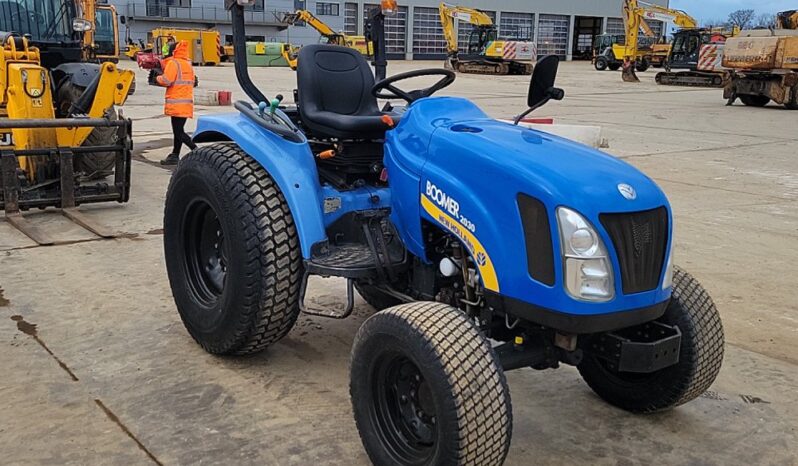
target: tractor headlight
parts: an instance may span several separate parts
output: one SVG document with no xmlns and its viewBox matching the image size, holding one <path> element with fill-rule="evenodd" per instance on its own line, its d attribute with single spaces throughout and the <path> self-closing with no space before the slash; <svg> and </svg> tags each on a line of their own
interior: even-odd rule
<svg viewBox="0 0 798 466">
<path fill-rule="evenodd" d="M 662 286 L 662 289 L 665 290 L 671 287 L 673 283 L 674 266 L 673 263 L 673 254 L 674 245 L 672 241 L 670 251 L 665 267 L 665 273 Z"/>
<path fill-rule="evenodd" d="M 592 225 L 582 216 L 573 210 L 561 206 L 557 211 L 557 215 L 562 249 L 565 289 L 573 297 L 579 300 L 598 302 L 609 301 L 614 297 L 612 266 L 605 245 Z"/>
</svg>

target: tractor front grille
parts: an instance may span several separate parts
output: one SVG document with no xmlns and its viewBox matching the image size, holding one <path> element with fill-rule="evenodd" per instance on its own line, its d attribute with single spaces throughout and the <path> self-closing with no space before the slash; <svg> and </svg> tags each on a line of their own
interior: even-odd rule
<svg viewBox="0 0 798 466">
<path fill-rule="evenodd" d="M 612 240 L 619 262 L 623 293 L 628 294 L 650 291 L 658 286 L 664 264 L 668 240 L 668 213 L 665 207 L 633 213 L 605 214 L 600 214 L 600 220 Z"/>
</svg>

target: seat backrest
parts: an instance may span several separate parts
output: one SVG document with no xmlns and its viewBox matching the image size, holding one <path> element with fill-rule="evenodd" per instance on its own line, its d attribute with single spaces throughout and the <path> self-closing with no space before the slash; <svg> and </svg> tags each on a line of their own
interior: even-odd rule
<svg viewBox="0 0 798 466">
<path fill-rule="evenodd" d="M 358 51 L 345 47 L 333 45 L 316 44 L 304 46 L 299 53 L 297 73 L 299 109 L 304 121 L 312 123 L 313 115 L 318 112 L 329 112 L 342 115 L 372 115 L 379 112 L 376 98 L 370 92 L 375 83 L 372 73 L 367 61 Z"/>
</svg>

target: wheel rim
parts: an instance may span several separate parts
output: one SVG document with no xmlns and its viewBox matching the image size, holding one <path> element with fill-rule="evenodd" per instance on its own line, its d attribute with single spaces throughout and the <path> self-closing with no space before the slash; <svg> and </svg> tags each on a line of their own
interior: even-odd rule
<svg viewBox="0 0 798 466">
<path fill-rule="evenodd" d="M 224 241 L 225 237 L 220 221 L 215 211 L 206 201 L 197 199 L 192 202 L 186 210 L 183 223 L 185 269 L 188 276 L 187 284 L 191 294 L 198 303 L 207 308 L 212 307 L 222 295 L 226 278 L 228 260 Z"/>
<path fill-rule="evenodd" d="M 409 359 L 397 353 L 392 353 L 378 359 L 373 370 L 372 388 L 374 399 L 372 417 L 383 445 L 396 463 L 403 464 L 426 464 L 434 454 L 438 436 L 436 415 L 431 389 L 417 366 Z"/>
</svg>

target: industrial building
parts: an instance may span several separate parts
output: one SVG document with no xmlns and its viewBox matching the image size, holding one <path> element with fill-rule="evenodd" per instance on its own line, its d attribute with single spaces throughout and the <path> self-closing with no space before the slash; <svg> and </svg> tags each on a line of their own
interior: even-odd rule
<svg viewBox="0 0 798 466">
<path fill-rule="evenodd" d="M 495 20 L 501 37 L 534 40 L 538 45 L 539 54 L 555 54 L 567 60 L 588 58 L 593 38 L 600 33 L 623 34 L 620 0 L 464 0 L 454 3 L 482 10 Z M 376 0 L 369 1 L 257 0 L 247 13 L 248 29 L 251 39 L 270 42 L 287 42 L 302 45 L 318 42 L 319 35 L 309 27 L 288 27 L 281 23 L 282 14 L 300 9 L 307 9 L 334 29 L 350 34 L 362 34 L 366 12 L 378 6 Z M 224 0 L 109 0 L 115 5 L 120 16 L 125 16 L 125 24 L 120 26 L 120 34 L 128 34 L 133 39 L 145 38 L 148 31 L 156 27 L 217 28 L 228 41 L 231 33 L 229 13 L 224 9 Z M 438 14 L 438 2 L 434 0 L 400 0 L 399 13 L 387 20 L 386 29 L 388 50 L 392 58 L 421 59 L 438 59 L 445 55 L 445 42 Z M 466 37 L 471 27 L 461 24 L 459 28 L 461 37 Z M 664 25 L 652 20 L 652 28 L 660 34 Z M 668 6 L 668 0 L 655 0 L 654 3 Z"/>
</svg>

